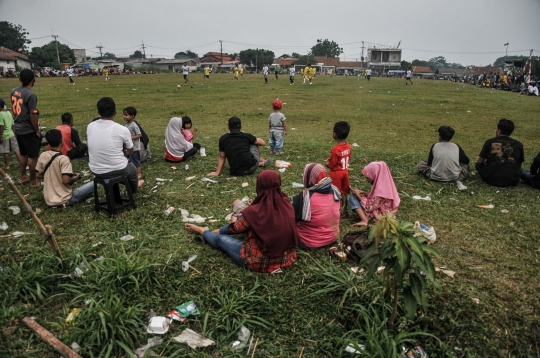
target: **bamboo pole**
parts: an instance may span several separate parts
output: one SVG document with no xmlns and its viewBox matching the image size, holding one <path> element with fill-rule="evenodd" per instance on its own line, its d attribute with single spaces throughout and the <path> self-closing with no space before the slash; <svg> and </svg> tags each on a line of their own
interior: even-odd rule
<svg viewBox="0 0 540 358">
<path fill-rule="evenodd" d="M 42 340 L 43 340 L 50 345 L 59 353 L 65 358 L 83 358 L 75 352 L 69 347 L 59 340 L 51 333 L 32 319 L 30 317 L 26 317 L 21 320 L 25 325 L 35 333 L 40 336 Z"/>
<path fill-rule="evenodd" d="M 25 209 L 29 212 L 31 216 L 34 221 L 39 227 L 44 236 L 46 237 L 47 241 L 57 256 L 63 261 L 63 257 L 60 250 L 55 238 L 54 237 L 51 226 L 44 226 L 36 214 L 12 181 L 11 177 L 8 176 L 0 167 L 0 174 L 8 184 L 12 190 L 16 195 L 22 203 Z"/>
</svg>

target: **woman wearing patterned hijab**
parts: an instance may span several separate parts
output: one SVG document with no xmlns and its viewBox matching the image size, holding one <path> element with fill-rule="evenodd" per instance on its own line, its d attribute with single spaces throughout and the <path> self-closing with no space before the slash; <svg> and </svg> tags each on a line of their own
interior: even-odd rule
<svg viewBox="0 0 540 358">
<path fill-rule="evenodd" d="M 297 194 L 293 199 L 293 206 L 295 210 L 296 224 L 299 242 L 299 248 L 304 249 L 316 249 L 332 244 L 337 240 L 339 235 L 340 203 L 341 196 L 339 190 L 334 186 L 323 165 L 316 163 L 311 163 L 305 166 L 303 177 L 303 182 L 305 189 L 302 193 Z"/>
</svg>

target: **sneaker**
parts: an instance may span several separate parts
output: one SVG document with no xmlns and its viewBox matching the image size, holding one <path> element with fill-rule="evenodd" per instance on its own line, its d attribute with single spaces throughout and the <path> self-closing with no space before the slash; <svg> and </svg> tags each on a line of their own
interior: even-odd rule
<svg viewBox="0 0 540 358">
<path fill-rule="evenodd" d="M 265 160 L 263 164 L 263 167 L 269 167 L 273 162 L 271 158 L 269 158 Z"/>
</svg>

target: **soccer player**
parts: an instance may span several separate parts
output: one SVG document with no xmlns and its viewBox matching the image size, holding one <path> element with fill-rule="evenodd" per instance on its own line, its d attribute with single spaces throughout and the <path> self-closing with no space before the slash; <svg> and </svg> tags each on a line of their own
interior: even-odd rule
<svg viewBox="0 0 540 358">
<path fill-rule="evenodd" d="M 109 81 L 110 79 L 109 74 L 109 70 L 108 68 L 104 68 L 103 72 L 105 77 L 105 81 Z"/>
<path fill-rule="evenodd" d="M 310 68 L 310 64 L 307 64 L 303 71 L 303 84 L 307 83 L 306 82 L 309 78 L 311 70 Z"/>
<path fill-rule="evenodd" d="M 265 84 L 268 84 L 268 78 L 267 80 L 268 72 L 269 70 L 267 65 L 265 64 L 263 64 L 262 72 L 265 80 Z"/>
<path fill-rule="evenodd" d="M 238 80 L 239 78 L 238 79 L 239 70 L 237 65 L 235 65 L 234 70 L 234 79 Z"/>
<path fill-rule="evenodd" d="M 71 67 L 67 67 L 69 68 L 66 68 L 66 72 L 68 76 L 70 83 L 70 84 L 74 85 L 75 83 L 72 78 L 73 74 L 73 69 Z"/>
<path fill-rule="evenodd" d="M 209 81 L 210 68 L 207 64 L 204 69 L 204 78 L 207 78 Z"/>
<path fill-rule="evenodd" d="M 408 80 L 411 84 L 412 86 L 413 82 L 411 81 L 411 77 L 412 73 L 410 69 L 407 69 L 406 74 L 406 85 L 408 84 L 407 82 Z"/>
<path fill-rule="evenodd" d="M 293 85 L 294 83 L 295 70 L 294 63 L 292 63 L 290 69 L 289 67 L 289 71 L 290 85 Z"/>
<path fill-rule="evenodd" d="M 184 62 L 183 66 L 181 67 L 183 75 L 184 81 L 185 81 L 185 85 L 187 85 L 189 72 L 189 67 L 187 66 L 187 62 Z"/>
</svg>

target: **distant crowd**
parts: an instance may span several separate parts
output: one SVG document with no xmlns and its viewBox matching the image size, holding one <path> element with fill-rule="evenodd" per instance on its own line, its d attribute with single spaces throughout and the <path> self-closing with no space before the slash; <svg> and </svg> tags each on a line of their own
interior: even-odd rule
<svg viewBox="0 0 540 358">
<path fill-rule="evenodd" d="M 454 75 L 451 80 L 455 82 L 471 84 L 481 87 L 492 89 L 510 91 L 532 96 L 539 96 L 538 86 L 538 80 L 537 76 L 531 76 L 527 74 L 515 74 L 511 72 L 500 74 L 491 72 L 489 73 L 484 73 L 472 75 L 465 75 L 461 77 Z"/>
</svg>

